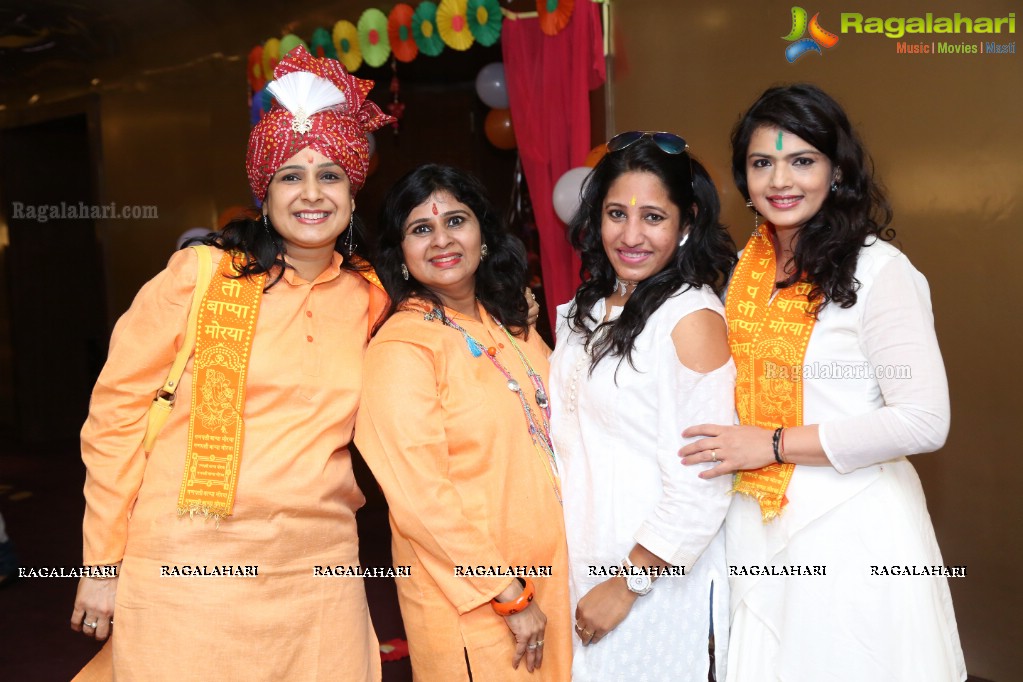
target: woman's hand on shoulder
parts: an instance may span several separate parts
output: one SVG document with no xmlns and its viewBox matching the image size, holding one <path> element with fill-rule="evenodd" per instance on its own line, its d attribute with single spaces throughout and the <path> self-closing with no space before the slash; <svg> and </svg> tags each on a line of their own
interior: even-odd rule
<svg viewBox="0 0 1023 682">
<path fill-rule="evenodd" d="M 700 478 L 709 479 L 743 470 L 756 470 L 775 463 L 772 443 L 773 431 L 754 426 L 702 424 L 689 427 L 681 435 L 686 438 L 703 437 L 679 449 L 678 453 L 684 465 L 688 466 L 696 464 L 714 463 L 714 466 L 699 474 Z"/>
</svg>

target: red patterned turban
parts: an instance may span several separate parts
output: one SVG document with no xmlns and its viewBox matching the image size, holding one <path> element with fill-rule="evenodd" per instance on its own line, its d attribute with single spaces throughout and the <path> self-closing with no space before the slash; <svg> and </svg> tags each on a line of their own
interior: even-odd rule
<svg viewBox="0 0 1023 682">
<path fill-rule="evenodd" d="M 268 86 L 275 98 L 272 107 L 253 129 L 250 135 L 246 166 L 251 191 L 260 201 L 264 200 L 272 177 L 288 158 L 307 147 L 317 151 L 341 166 L 349 178 L 353 196 L 365 182 L 370 158 L 367 133 L 396 120 L 381 111 L 378 106 L 365 98 L 374 85 L 372 81 L 354 77 L 335 59 L 315 58 L 303 47 L 299 45 L 277 64 L 274 72 L 275 80 Z"/>
</svg>

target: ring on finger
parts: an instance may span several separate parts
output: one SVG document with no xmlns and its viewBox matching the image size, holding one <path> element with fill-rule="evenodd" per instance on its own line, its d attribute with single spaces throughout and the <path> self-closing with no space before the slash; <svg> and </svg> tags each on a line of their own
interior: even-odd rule
<svg viewBox="0 0 1023 682">
<path fill-rule="evenodd" d="M 530 650 L 534 650 L 538 648 L 538 644 L 534 643 L 532 643 L 527 645 L 527 649 Z"/>
<path fill-rule="evenodd" d="M 717 457 L 717 450 L 711 450 L 711 461 L 715 462 L 719 461 Z"/>
<path fill-rule="evenodd" d="M 95 629 L 98 625 L 98 621 L 96 621 L 91 623 L 85 622 L 82 624 L 86 627 L 87 627 Z"/>
<path fill-rule="evenodd" d="M 542 640 L 537 640 L 536 645 L 538 647 L 542 647 L 544 644 L 544 640 L 540 639 Z"/>
</svg>

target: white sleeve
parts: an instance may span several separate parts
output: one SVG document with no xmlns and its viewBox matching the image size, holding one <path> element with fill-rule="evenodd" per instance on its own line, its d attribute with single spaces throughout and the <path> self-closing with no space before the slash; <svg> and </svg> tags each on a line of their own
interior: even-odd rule
<svg viewBox="0 0 1023 682">
<path fill-rule="evenodd" d="M 861 324 L 860 345 L 876 375 L 884 406 L 867 413 L 822 423 L 819 430 L 822 447 L 836 470 L 845 473 L 902 456 L 934 451 L 944 444 L 949 429 L 950 413 L 947 379 L 935 333 L 928 285 L 925 278 L 902 256 L 880 269 L 871 291 L 867 292 Z"/>
<path fill-rule="evenodd" d="M 734 393 L 736 370 L 731 358 L 725 365 L 706 374 L 699 374 L 680 364 L 669 336 L 668 341 L 672 362 L 658 382 L 659 411 L 658 418 L 657 457 L 661 475 L 663 494 L 655 509 L 644 521 L 635 534 L 635 541 L 664 561 L 677 566 L 692 567 L 720 529 L 730 504 L 731 476 L 722 476 L 707 480 L 697 477 L 712 464 L 683 466 L 677 453 L 680 448 L 696 439 L 683 439 L 680 433 L 689 426 L 702 423 L 732 424 L 734 420 Z"/>
</svg>

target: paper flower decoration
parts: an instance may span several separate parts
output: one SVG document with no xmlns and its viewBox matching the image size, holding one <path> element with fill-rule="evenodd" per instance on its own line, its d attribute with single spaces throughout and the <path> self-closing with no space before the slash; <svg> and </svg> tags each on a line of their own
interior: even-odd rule
<svg viewBox="0 0 1023 682">
<path fill-rule="evenodd" d="M 391 50 L 387 29 L 387 17 L 380 9 L 371 8 L 364 11 L 358 21 L 358 34 L 363 57 L 366 63 L 372 67 L 378 67 L 386 62 Z"/>
<path fill-rule="evenodd" d="M 280 44 L 280 54 L 282 58 L 288 54 L 293 49 L 299 45 L 301 45 L 308 50 L 308 46 L 304 40 L 294 34 L 288 34 L 281 39 Z"/>
<path fill-rule="evenodd" d="M 318 27 L 312 34 L 309 45 L 309 51 L 314 57 L 321 58 L 337 59 L 337 53 L 335 48 L 329 31 L 322 27 Z"/>
<path fill-rule="evenodd" d="M 247 76 L 248 82 L 253 93 L 257 93 L 262 89 L 265 84 L 265 79 L 263 75 L 262 59 L 263 45 L 257 45 L 249 51 L 247 63 L 248 67 Z"/>
<path fill-rule="evenodd" d="M 502 16 L 497 0 L 468 0 L 466 15 L 470 31 L 477 41 L 484 46 L 491 46 L 499 39 L 501 30 Z"/>
<path fill-rule="evenodd" d="M 335 24 L 332 35 L 333 43 L 339 59 L 349 72 L 353 73 L 361 66 L 363 59 L 359 42 L 357 27 L 349 21 L 341 20 Z"/>
<path fill-rule="evenodd" d="M 262 65 L 264 81 L 271 81 L 274 77 L 274 68 L 280 58 L 280 40 L 276 38 L 270 38 L 263 44 L 262 61 Z"/>
<path fill-rule="evenodd" d="M 418 47 L 413 36 L 412 26 L 414 11 L 410 4 L 400 3 L 394 6 L 388 17 L 388 35 L 392 51 L 397 60 L 404 62 L 411 62 L 418 55 Z"/>
<path fill-rule="evenodd" d="M 437 5 L 429 0 L 424 0 L 417 7 L 414 13 L 412 23 L 413 37 L 420 51 L 429 56 L 438 56 L 443 50 L 444 44 L 437 30 L 436 24 L 437 16 Z"/>
<path fill-rule="evenodd" d="M 437 28 L 444 43 L 453 49 L 461 51 L 467 50 L 475 40 L 469 27 L 466 15 L 467 7 L 467 0 L 442 0 L 437 11 Z"/>
<path fill-rule="evenodd" d="M 564 29 L 570 21 L 574 7 L 574 0 L 537 0 L 537 10 L 541 30 L 548 35 L 554 36 Z"/>
</svg>

